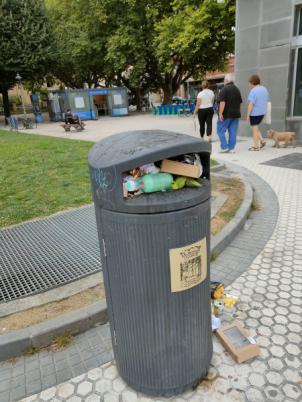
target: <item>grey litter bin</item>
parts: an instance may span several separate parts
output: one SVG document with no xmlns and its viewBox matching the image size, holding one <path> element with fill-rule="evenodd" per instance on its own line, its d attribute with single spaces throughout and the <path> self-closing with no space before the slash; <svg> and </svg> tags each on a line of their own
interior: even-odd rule
<svg viewBox="0 0 302 402">
<path fill-rule="evenodd" d="M 210 193 L 209 166 L 211 148 L 209 144 L 191 136 L 158 130 L 121 133 L 105 139 L 94 145 L 89 156 L 89 162 L 105 285 L 114 354 L 118 370 L 122 378 L 134 389 L 150 395 L 171 395 L 180 393 L 193 386 L 207 373 L 212 355 L 212 342 L 210 300 Z M 203 167 L 203 186 L 199 188 L 185 188 L 181 190 L 141 195 L 131 199 L 123 199 L 122 174 L 136 167 L 189 153 L 199 153 Z"/>
</svg>

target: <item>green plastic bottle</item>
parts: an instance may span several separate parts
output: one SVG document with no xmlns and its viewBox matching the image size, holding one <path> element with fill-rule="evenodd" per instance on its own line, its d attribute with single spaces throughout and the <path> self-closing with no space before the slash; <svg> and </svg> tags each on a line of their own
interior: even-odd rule
<svg viewBox="0 0 302 402">
<path fill-rule="evenodd" d="M 171 174 L 165 173 L 157 173 L 155 174 L 149 174 L 141 177 L 140 179 L 141 183 L 140 187 L 143 192 L 147 193 L 151 193 L 160 191 L 164 191 L 172 188 L 173 177 Z"/>
</svg>

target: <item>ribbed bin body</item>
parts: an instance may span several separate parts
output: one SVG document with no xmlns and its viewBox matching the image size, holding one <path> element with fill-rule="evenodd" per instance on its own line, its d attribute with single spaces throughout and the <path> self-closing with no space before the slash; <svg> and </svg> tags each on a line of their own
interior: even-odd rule
<svg viewBox="0 0 302 402">
<path fill-rule="evenodd" d="M 90 173 L 92 185 L 109 317 L 115 358 L 120 375 L 133 388 L 146 394 L 168 396 L 182 392 L 191 387 L 206 375 L 212 355 L 212 343 L 210 293 L 210 202 L 211 191 L 210 172 L 210 144 L 195 137 L 158 130 L 147 130 L 123 133 L 104 139 L 93 147 L 89 156 Z M 123 178 L 132 169 L 153 162 L 157 162 L 177 156 L 198 153 L 202 165 L 201 184 L 199 188 L 184 188 L 180 190 L 144 194 L 134 197 L 123 197 Z"/>
<path fill-rule="evenodd" d="M 212 339 L 210 317 L 209 271 L 205 281 L 189 290 L 171 294 L 169 250 L 192 244 L 206 237 L 208 262 L 209 268 L 210 248 L 209 220 L 210 216 L 210 200 L 202 204 L 183 210 L 163 214 L 143 215 L 126 214 L 103 210 L 101 216 L 102 237 L 105 243 L 106 258 L 103 254 L 103 267 L 114 352 L 119 373 L 125 381 L 135 389 L 150 394 L 177 394 L 190 387 L 207 373 L 212 354 Z"/>
</svg>

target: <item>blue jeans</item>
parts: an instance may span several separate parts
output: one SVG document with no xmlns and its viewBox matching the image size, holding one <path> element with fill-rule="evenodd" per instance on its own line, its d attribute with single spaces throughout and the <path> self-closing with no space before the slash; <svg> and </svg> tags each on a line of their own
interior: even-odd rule
<svg viewBox="0 0 302 402">
<path fill-rule="evenodd" d="M 229 119 L 219 120 L 217 122 L 217 133 L 220 140 L 222 150 L 232 150 L 235 148 L 236 144 L 236 140 L 238 128 L 239 120 L 238 118 L 227 118 Z M 228 130 L 228 141 L 227 143 L 226 136 L 226 132 Z"/>
</svg>

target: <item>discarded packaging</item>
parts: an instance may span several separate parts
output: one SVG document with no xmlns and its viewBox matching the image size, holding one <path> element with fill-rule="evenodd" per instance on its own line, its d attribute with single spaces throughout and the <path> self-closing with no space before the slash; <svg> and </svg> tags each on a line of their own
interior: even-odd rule
<svg viewBox="0 0 302 402">
<path fill-rule="evenodd" d="M 183 176 L 181 176 L 177 177 L 173 182 L 172 185 L 172 189 L 174 190 L 178 190 L 184 188 L 184 187 L 186 183 L 187 178 Z"/>
<path fill-rule="evenodd" d="M 214 299 L 222 299 L 224 296 L 225 295 L 224 284 L 219 282 L 212 282 L 212 280 L 210 285 L 211 293 L 211 298 Z"/>
<path fill-rule="evenodd" d="M 135 179 L 136 179 L 141 176 L 141 172 L 142 173 L 140 169 L 141 168 L 135 168 L 133 169 L 132 169 L 130 173 L 133 177 Z"/>
<path fill-rule="evenodd" d="M 157 167 L 156 167 L 154 163 L 148 163 L 150 164 L 146 164 L 140 167 L 141 172 L 144 174 L 155 174 L 160 172 L 160 169 Z"/>
<path fill-rule="evenodd" d="M 161 163 L 161 170 L 157 165 L 161 162 L 149 163 L 132 169 L 125 173 L 123 180 L 123 194 L 124 198 L 131 198 L 143 193 L 150 193 L 169 190 L 178 190 L 187 187 L 199 188 L 203 185 L 197 179 L 202 175 L 202 167 L 199 155 L 197 154 L 188 154 L 176 157 L 175 160 L 163 160 Z"/>
<path fill-rule="evenodd" d="M 222 299 L 218 299 L 213 301 L 213 314 L 217 317 L 222 314 L 222 313 L 224 309 L 224 304 Z"/>
<path fill-rule="evenodd" d="M 168 160 L 167 159 L 162 161 L 161 170 L 163 172 L 169 173 L 180 176 L 184 176 L 194 178 L 199 178 L 201 175 L 200 167 L 189 164 L 176 161 Z"/>
<path fill-rule="evenodd" d="M 217 329 L 216 333 L 221 342 L 237 363 L 241 363 L 253 358 L 260 354 L 260 349 L 255 340 L 254 340 L 240 323 L 236 321 L 235 323 L 225 325 L 218 329 Z"/>
<path fill-rule="evenodd" d="M 212 331 L 215 331 L 221 327 L 221 319 L 217 317 L 213 314 L 211 315 Z"/>
<path fill-rule="evenodd" d="M 227 309 L 233 309 L 235 305 L 239 300 L 239 298 L 230 294 L 226 294 L 223 298 L 224 307 Z"/>
<path fill-rule="evenodd" d="M 180 176 L 175 179 L 172 184 L 172 189 L 174 190 L 178 190 L 184 188 L 185 186 L 188 187 L 201 187 L 201 185 L 197 180 L 190 178 L 182 176 Z"/>
<path fill-rule="evenodd" d="M 140 188 L 140 181 L 132 176 L 126 176 L 123 181 L 124 181 L 125 186 L 128 192 L 134 192 L 139 190 Z"/>
<path fill-rule="evenodd" d="M 165 191 L 171 188 L 173 180 L 173 176 L 171 174 L 163 173 L 158 173 L 156 174 L 149 174 L 144 176 L 140 178 L 140 187 L 142 191 L 146 193 L 150 193 L 162 191 Z"/>
</svg>

